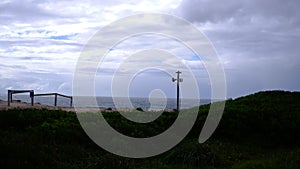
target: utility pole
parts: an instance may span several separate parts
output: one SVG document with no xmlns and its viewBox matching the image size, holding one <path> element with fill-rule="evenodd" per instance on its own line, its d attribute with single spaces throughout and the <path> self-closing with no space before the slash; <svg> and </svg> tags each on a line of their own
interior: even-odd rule
<svg viewBox="0 0 300 169">
<path fill-rule="evenodd" d="M 176 78 L 172 78 L 172 82 L 178 81 L 177 82 L 177 110 L 179 113 L 179 89 L 180 91 L 179 87 L 179 83 L 184 81 L 182 80 L 184 79 L 180 78 L 180 74 L 183 73 L 179 71 L 175 72 L 177 73 L 177 78 L 175 79 Z"/>
</svg>

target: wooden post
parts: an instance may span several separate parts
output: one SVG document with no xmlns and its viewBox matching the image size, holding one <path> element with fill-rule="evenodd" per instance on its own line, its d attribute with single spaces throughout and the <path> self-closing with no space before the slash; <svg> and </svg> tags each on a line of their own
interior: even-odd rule
<svg viewBox="0 0 300 169">
<path fill-rule="evenodd" d="M 34 91 L 32 91 L 34 90 L 30 91 L 31 105 L 32 106 L 34 106 Z"/>
<path fill-rule="evenodd" d="M 34 97 L 32 97 L 31 100 L 31 106 L 34 106 Z"/>
<path fill-rule="evenodd" d="M 73 97 L 70 97 L 70 107 L 72 107 L 73 101 Z"/>
<path fill-rule="evenodd" d="M 56 108 L 57 104 L 57 93 L 55 93 L 54 105 Z"/>
<path fill-rule="evenodd" d="M 8 90 L 8 97 L 7 102 L 8 100 L 8 106 L 10 106 L 11 100 L 11 92 L 12 91 Z"/>
</svg>

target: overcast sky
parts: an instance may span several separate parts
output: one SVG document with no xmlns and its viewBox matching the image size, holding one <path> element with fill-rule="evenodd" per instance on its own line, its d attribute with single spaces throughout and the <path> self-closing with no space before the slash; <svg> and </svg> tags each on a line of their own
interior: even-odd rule
<svg viewBox="0 0 300 169">
<path fill-rule="evenodd" d="M 300 17 L 300 0 L 289 0 L 285 1 L 275 0 L 229 0 L 225 1 L 217 0 L 153 0 L 149 1 L 93 0 L 59 0 L 1 0 L 0 5 L 0 94 L 6 93 L 7 89 L 33 89 L 36 93 L 51 92 L 58 92 L 71 95 L 73 74 L 77 60 L 86 43 L 101 28 L 115 21 L 124 17 L 145 12 L 149 12 L 170 14 L 185 19 L 201 30 L 213 44 L 225 70 L 228 97 L 236 97 L 258 91 L 275 89 L 295 91 L 300 91 Z M 112 56 L 106 60 L 104 68 L 98 70 L 97 95 L 110 95 L 111 70 L 119 65 L 123 58 L 137 50 L 160 47 L 180 55 L 182 60 L 189 65 L 203 69 L 201 61 L 193 59 L 193 54 L 183 49 L 179 44 L 163 37 L 147 36 L 140 36 L 118 45 L 108 53 Z M 150 91 L 156 88 L 162 89 L 168 97 L 175 97 L 175 85 L 167 75 L 159 74 L 150 70 L 135 78 L 130 89 L 132 96 L 148 96 Z M 203 71 L 197 75 L 201 97 L 210 97 L 208 75 Z"/>
</svg>

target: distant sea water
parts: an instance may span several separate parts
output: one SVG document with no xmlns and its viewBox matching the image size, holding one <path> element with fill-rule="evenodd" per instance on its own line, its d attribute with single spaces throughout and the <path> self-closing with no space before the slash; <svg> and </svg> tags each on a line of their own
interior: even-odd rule
<svg viewBox="0 0 300 169">
<path fill-rule="evenodd" d="M 139 98 L 133 97 L 135 98 L 130 98 L 131 105 L 135 108 L 141 108 L 144 110 L 148 110 L 149 108 L 156 107 L 164 107 L 164 110 L 171 110 L 176 109 L 176 99 L 174 98 L 168 98 L 164 100 L 158 99 L 155 100 L 157 101 L 153 101 L 153 99 L 149 100 L 148 98 Z M 189 108 L 210 103 L 212 101 L 209 99 L 201 99 L 199 102 L 195 100 L 191 99 L 183 99 L 180 108 L 183 109 Z M 97 99 L 98 107 L 103 108 L 112 108 L 112 109 L 116 108 L 116 106 L 112 97 L 97 97 Z M 42 97 L 35 97 L 34 101 L 41 104 L 53 106 L 54 104 L 54 96 L 44 96 Z M 58 96 L 57 101 L 57 106 L 61 106 L 66 107 L 70 106 L 70 99 Z M 19 101 L 30 103 L 30 97 L 27 95 L 13 95 L 13 100 L 21 100 Z M 118 108 L 125 108 L 123 109 L 129 108 L 127 104 L 122 105 L 122 99 L 127 99 L 125 98 L 117 98 L 119 101 Z M 82 99 L 83 101 L 81 106 L 84 107 L 95 107 L 92 105 L 88 103 L 90 102 L 83 100 L 89 100 L 87 99 Z M 1 95 L 0 98 L 2 100 L 7 100 L 7 96 Z"/>
</svg>

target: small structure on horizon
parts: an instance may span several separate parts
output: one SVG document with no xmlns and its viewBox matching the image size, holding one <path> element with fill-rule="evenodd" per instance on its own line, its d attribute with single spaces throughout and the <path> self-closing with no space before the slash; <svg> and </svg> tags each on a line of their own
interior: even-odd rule
<svg viewBox="0 0 300 169">
<path fill-rule="evenodd" d="M 24 93 L 28 93 L 30 94 L 31 102 L 32 107 L 34 104 L 34 90 L 8 90 L 8 105 L 9 107 L 12 102 L 12 96 L 13 94 Z"/>
</svg>

